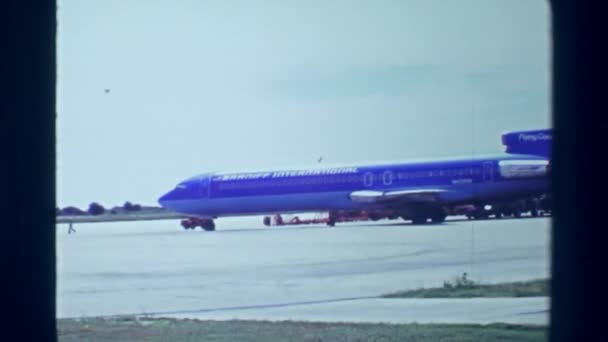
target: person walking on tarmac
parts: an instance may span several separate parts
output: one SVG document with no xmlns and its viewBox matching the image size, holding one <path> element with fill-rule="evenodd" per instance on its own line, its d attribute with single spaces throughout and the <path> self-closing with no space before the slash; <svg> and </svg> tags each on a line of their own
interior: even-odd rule
<svg viewBox="0 0 608 342">
<path fill-rule="evenodd" d="M 69 224 L 68 234 L 71 234 L 72 232 L 76 233 L 76 231 L 73 227 L 73 222 L 70 221 Z"/>
</svg>

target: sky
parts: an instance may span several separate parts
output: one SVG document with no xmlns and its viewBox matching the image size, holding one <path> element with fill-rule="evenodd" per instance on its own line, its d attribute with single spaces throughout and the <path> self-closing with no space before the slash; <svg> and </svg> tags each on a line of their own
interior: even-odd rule
<svg viewBox="0 0 608 342">
<path fill-rule="evenodd" d="M 85 208 L 93 200 L 107 206 L 121 205 L 126 201 L 156 206 L 157 198 L 185 178 L 208 171 L 277 169 L 315 165 L 322 155 L 323 163 L 356 165 L 377 161 L 474 155 L 504 151 L 499 136 L 508 131 L 550 127 L 550 28 L 548 4 L 541 0 L 461 1 L 288 1 L 116 0 L 92 1 L 58 0 L 57 187 L 58 207 L 73 205 Z"/>
</svg>

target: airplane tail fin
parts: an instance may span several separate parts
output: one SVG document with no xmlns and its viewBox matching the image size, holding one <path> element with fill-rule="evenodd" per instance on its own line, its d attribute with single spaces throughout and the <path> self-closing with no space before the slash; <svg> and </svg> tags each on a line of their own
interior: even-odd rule
<svg viewBox="0 0 608 342">
<path fill-rule="evenodd" d="M 542 130 L 520 131 L 506 133 L 502 135 L 502 142 L 506 147 L 506 153 L 519 154 L 526 154 L 537 155 L 549 158 L 551 154 L 552 138 L 552 129 L 544 129 Z"/>
</svg>

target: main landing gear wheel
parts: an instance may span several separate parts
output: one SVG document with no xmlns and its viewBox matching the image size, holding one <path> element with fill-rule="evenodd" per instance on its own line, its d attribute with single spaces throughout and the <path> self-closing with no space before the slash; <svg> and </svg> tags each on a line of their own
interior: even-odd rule
<svg viewBox="0 0 608 342">
<path fill-rule="evenodd" d="M 436 224 L 444 222 L 446 219 L 447 215 L 446 215 L 442 213 L 441 214 L 437 214 L 432 217 L 431 218 L 432 223 L 434 223 Z"/>
<path fill-rule="evenodd" d="M 206 231 L 215 231 L 215 225 L 213 220 L 208 220 L 210 221 L 203 222 L 201 225 L 202 229 L 203 229 Z"/>
<path fill-rule="evenodd" d="M 337 212 L 331 211 L 328 213 L 327 226 L 330 227 L 334 227 L 339 216 Z"/>
<path fill-rule="evenodd" d="M 416 217 L 412 218 L 412 223 L 415 225 L 425 224 L 427 222 L 427 218 L 426 217 L 418 216 L 420 217 Z"/>
<path fill-rule="evenodd" d="M 488 215 L 486 213 L 482 212 L 476 212 L 473 216 L 475 220 L 484 220 L 488 219 Z"/>
<path fill-rule="evenodd" d="M 535 208 L 534 208 L 529 212 L 531 212 L 531 216 L 534 217 L 539 217 L 539 210 Z"/>
</svg>

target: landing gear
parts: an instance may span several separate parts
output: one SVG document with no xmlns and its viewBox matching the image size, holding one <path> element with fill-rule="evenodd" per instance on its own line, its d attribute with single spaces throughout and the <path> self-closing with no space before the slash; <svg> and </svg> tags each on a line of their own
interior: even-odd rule
<svg viewBox="0 0 608 342">
<path fill-rule="evenodd" d="M 373 221 L 378 221 L 380 218 L 380 216 L 376 214 L 373 213 L 369 215 L 369 219 Z"/>
<path fill-rule="evenodd" d="M 328 227 L 334 227 L 338 217 L 338 213 L 334 212 L 335 211 L 330 211 L 328 214 L 327 223 L 326 223 Z"/>
<path fill-rule="evenodd" d="M 539 210 L 535 208 L 534 208 L 530 210 L 531 216 L 534 217 L 538 217 L 539 215 Z"/>
<path fill-rule="evenodd" d="M 442 207 L 419 205 L 421 206 L 417 206 L 409 208 L 409 213 L 403 216 L 402 215 L 403 219 L 408 220 L 412 220 L 412 223 L 417 225 L 420 224 L 426 224 L 430 219 L 431 222 L 436 224 L 444 222 L 448 215 L 446 209 Z"/>
<path fill-rule="evenodd" d="M 215 231 L 215 225 L 213 220 L 204 220 L 202 224 L 200 225 L 202 229 L 203 229 L 206 231 Z"/>
<path fill-rule="evenodd" d="M 417 216 L 413 218 L 412 219 L 412 223 L 415 225 L 425 224 L 427 222 L 427 218 L 423 216 Z"/>
<path fill-rule="evenodd" d="M 192 229 L 192 230 L 196 229 L 196 227 L 200 226 L 203 230 L 208 231 L 214 231 L 215 229 L 215 225 L 213 220 L 211 219 L 203 219 L 194 217 L 190 217 L 183 220 L 181 222 L 182 227 L 187 230 Z"/>
<path fill-rule="evenodd" d="M 432 224 L 433 223 L 438 224 L 444 222 L 447 216 L 445 213 L 438 213 L 431 217 Z"/>
<path fill-rule="evenodd" d="M 426 224 L 429 219 L 433 223 L 438 224 L 444 222 L 447 216 L 447 212 L 445 208 L 441 207 L 424 205 L 415 205 L 417 206 L 412 206 L 405 209 L 402 218 L 405 220 L 411 220 L 414 225 Z"/>
<path fill-rule="evenodd" d="M 473 215 L 474 219 L 477 220 L 481 220 L 488 219 L 489 216 L 487 214 L 483 213 L 477 213 Z"/>
<path fill-rule="evenodd" d="M 181 223 L 182 227 L 186 230 L 195 229 L 196 227 L 196 226 L 195 222 L 191 219 L 188 218 L 181 221 Z"/>
</svg>

